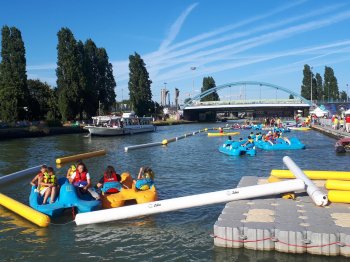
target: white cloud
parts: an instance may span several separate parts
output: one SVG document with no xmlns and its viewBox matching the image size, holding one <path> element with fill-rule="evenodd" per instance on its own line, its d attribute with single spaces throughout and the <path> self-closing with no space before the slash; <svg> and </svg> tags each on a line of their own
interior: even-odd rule
<svg viewBox="0 0 350 262">
<path fill-rule="evenodd" d="M 177 19 L 172 25 L 169 32 L 167 37 L 163 40 L 159 48 L 159 51 L 162 51 L 169 47 L 169 46 L 174 40 L 180 31 L 182 26 L 185 21 L 185 20 L 190 13 L 198 4 L 199 3 L 195 3 L 195 4 L 190 5 Z"/>
<path fill-rule="evenodd" d="M 282 62 L 280 67 L 270 68 L 276 74 L 295 69 L 297 65 L 299 68 L 302 61 L 312 61 L 316 64 L 324 57 L 347 51 L 346 47 L 350 42 L 347 40 L 310 47 L 280 51 L 271 53 L 259 53 L 258 47 L 269 44 L 274 44 L 280 40 L 292 38 L 297 35 L 332 25 L 341 22 L 350 18 L 350 12 L 345 8 L 345 4 L 336 4 L 313 10 L 303 14 L 291 15 L 290 9 L 307 2 L 303 0 L 290 2 L 269 12 L 264 13 L 233 24 L 221 27 L 209 32 L 193 36 L 176 44 L 175 40 L 183 27 L 186 19 L 198 4 L 196 3 L 189 6 L 182 12 L 170 28 L 165 38 L 161 43 L 158 49 L 151 53 L 141 54 L 146 64 L 150 77 L 153 82 L 152 86 L 153 94 L 157 94 L 157 90 L 165 82 L 175 82 L 214 73 L 282 58 L 302 58 L 304 59 L 285 65 Z M 118 87 L 117 90 L 127 90 L 127 82 L 129 77 L 128 60 L 112 61 Z M 51 70 L 56 68 L 56 64 L 44 64 L 46 65 L 28 66 L 27 70 L 32 72 L 36 70 Z M 285 13 L 284 18 L 272 23 L 263 23 L 267 19 L 280 13 Z M 191 71 L 190 66 L 197 66 L 199 70 Z M 247 55 L 248 49 L 257 53 Z M 260 72 L 267 72 L 263 66 Z M 263 74 L 258 72 L 255 76 Z M 236 30 L 243 27 L 241 31 Z"/>
<path fill-rule="evenodd" d="M 47 63 L 49 64 L 35 65 L 28 65 L 27 68 L 28 71 L 41 70 L 52 70 L 56 69 L 57 65 L 52 63 Z"/>
</svg>

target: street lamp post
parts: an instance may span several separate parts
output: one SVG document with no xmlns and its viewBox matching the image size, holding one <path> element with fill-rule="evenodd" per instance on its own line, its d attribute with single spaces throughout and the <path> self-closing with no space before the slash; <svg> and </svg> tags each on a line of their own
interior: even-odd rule
<svg viewBox="0 0 350 262">
<path fill-rule="evenodd" d="M 349 99 L 349 88 L 348 90 L 349 85 L 347 84 L 346 83 L 347 89 L 347 93 L 346 91 L 347 98 L 346 100 L 348 103 Z"/>
<path fill-rule="evenodd" d="M 192 98 L 193 96 L 195 91 L 194 90 L 194 77 L 193 75 L 192 86 Z M 192 69 L 190 70 L 194 71 L 198 68 L 194 66 L 189 68 Z"/>
</svg>

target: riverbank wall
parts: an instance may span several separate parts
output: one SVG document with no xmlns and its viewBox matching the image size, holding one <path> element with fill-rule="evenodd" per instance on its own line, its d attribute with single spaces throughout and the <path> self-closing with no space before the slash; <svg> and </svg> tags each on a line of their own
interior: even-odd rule
<svg viewBox="0 0 350 262">
<path fill-rule="evenodd" d="M 28 127 L 8 128 L 4 128 L 0 129 L 0 140 L 14 139 L 19 138 L 23 138 L 40 137 L 56 135 L 69 134 L 83 133 L 87 133 L 88 131 L 80 127 L 41 127 L 32 126 Z"/>
<path fill-rule="evenodd" d="M 166 121 L 155 121 L 152 123 L 156 126 L 160 126 L 177 125 L 188 124 L 199 123 L 195 121 L 179 120 L 168 120 Z"/>
</svg>

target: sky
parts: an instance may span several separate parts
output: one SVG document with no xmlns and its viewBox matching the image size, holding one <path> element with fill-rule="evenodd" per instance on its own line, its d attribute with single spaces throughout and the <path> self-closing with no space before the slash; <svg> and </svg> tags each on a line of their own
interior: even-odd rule
<svg viewBox="0 0 350 262">
<path fill-rule="evenodd" d="M 314 73 L 320 73 L 323 77 L 325 65 L 332 67 L 338 80 L 339 89 L 350 92 L 350 77 L 349 73 L 350 55 L 350 2 L 346 0 L 263 0 L 242 0 L 201 1 L 175 0 L 171 1 L 159 0 L 98 0 L 50 0 L 1 0 L 0 25 L 16 26 L 21 32 L 26 47 L 27 73 L 29 79 L 39 79 L 56 87 L 57 33 L 62 27 L 68 27 L 73 33 L 76 39 L 84 42 L 90 38 L 100 47 L 104 47 L 107 51 L 117 85 L 116 89 L 117 101 L 128 98 L 128 70 L 129 54 L 139 53 L 144 61 L 153 83 L 151 87 L 154 100 L 160 102 L 160 90 L 165 87 L 170 90 L 172 100 L 175 88 L 180 89 L 180 102 L 186 98 L 198 94 L 202 85 L 203 77 L 212 76 L 218 85 L 239 81 L 261 81 L 285 87 L 300 94 L 304 63 L 312 66 Z M 246 96 L 252 97 L 257 94 L 257 87 L 248 88 L 238 87 L 223 90 L 219 93 L 221 100 L 236 99 Z M 276 96 L 266 87 L 262 92 L 268 97 Z M 278 96 L 287 98 L 288 94 L 284 93 Z"/>
</svg>

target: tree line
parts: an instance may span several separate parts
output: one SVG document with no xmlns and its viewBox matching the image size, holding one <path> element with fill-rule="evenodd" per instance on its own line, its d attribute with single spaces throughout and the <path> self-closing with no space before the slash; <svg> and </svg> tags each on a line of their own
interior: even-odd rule
<svg viewBox="0 0 350 262">
<path fill-rule="evenodd" d="M 27 79 L 25 51 L 24 43 L 22 39 L 21 33 L 17 28 L 13 27 L 3 26 L 2 31 L 0 75 L 0 119 L 5 122 L 11 123 L 19 120 L 69 120 L 87 118 L 96 114 L 99 105 L 106 111 L 115 101 L 115 90 L 116 84 L 114 79 L 112 66 L 109 62 L 107 53 L 104 48 L 98 48 L 90 38 L 84 42 L 75 40 L 72 32 L 67 28 L 62 28 L 57 34 L 58 38 L 57 51 L 57 67 L 56 71 L 57 79 L 57 87 L 52 87 L 48 84 L 38 80 Z"/>
<path fill-rule="evenodd" d="M 311 67 L 305 63 L 303 71 L 303 78 L 301 88 L 301 96 L 307 99 L 311 100 L 311 90 L 312 92 L 312 100 L 324 101 L 347 100 L 349 95 L 344 91 L 339 92 L 339 89 L 337 79 L 334 74 L 334 70 L 331 67 L 325 66 L 324 77 L 323 77 L 318 73 L 314 74 Z"/>
<path fill-rule="evenodd" d="M 113 74 L 113 68 L 105 48 L 98 48 L 92 39 L 87 39 L 84 43 L 80 40 L 76 40 L 70 28 L 62 28 L 58 31 L 56 80 L 56 88 L 38 79 L 27 79 L 25 47 L 20 30 L 15 27 L 3 26 L 2 31 L 0 73 L 0 121 L 12 123 L 18 120 L 45 120 L 49 121 L 62 120 L 88 119 L 92 116 L 102 113 L 108 113 L 117 107 L 115 90 L 116 84 Z M 141 116 L 161 113 L 162 107 L 156 102 L 152 100 L 151 81 L 145 62 L 137 52 L 129 56 L 129 80 L 128 84 L 130 100 L 128 102 L 137 115 Z M 216 86 L 213 78 L 209 76 L 203 78 L 202 92 Z M 200 100 L 202 101 L 219 101 L 218 93 L 214 92 Z"/>
</svg>

